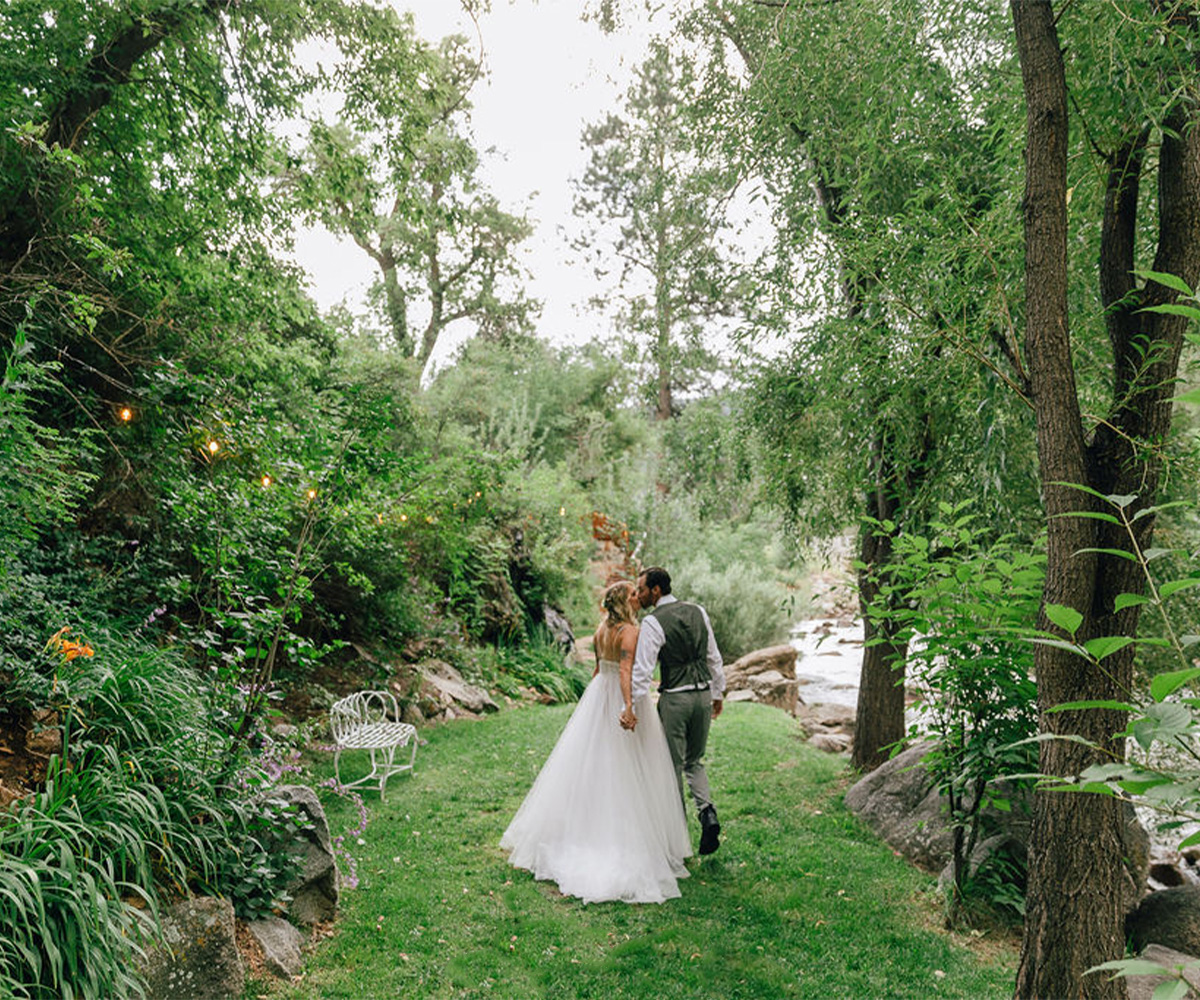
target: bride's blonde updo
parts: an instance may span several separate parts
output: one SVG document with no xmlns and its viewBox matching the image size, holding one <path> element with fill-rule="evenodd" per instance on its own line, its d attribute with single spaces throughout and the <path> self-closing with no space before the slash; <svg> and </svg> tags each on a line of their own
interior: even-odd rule
<svg viewBox="0 0 1200 1000">
<path fill-rule="evenodd" d="M 628 581 L 619 581 L 606 588 L 601 604 L 606 614 L 605 623 L 613 627 L 623 624 L 636 624 L 637 620 L 631 599 L 635 591 L 634 585 Z"/>
</svg>

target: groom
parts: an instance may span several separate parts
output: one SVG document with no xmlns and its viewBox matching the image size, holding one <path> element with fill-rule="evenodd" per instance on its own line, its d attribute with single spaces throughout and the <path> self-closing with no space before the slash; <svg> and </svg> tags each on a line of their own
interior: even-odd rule
<svg viewBox="0 0 1200 1000">
<path fill-rule="evenodd" d="M 632 700 L 647 692 L 657 663 L 661 667 L 658 709 L 678 779 L 685 777 L 697 808 L 702 832 L 698 852 L 702 856 L 718 850 L 720 828 L 703 763 L 710 722 L 722 711 L 725 680 L 722 661 L 706 611 L 698 604 L 680 601 L 671 594 L 671 579 L 666 570 L 656 566 L 643 571 L 637 581 L 637 596 L 642 609 L 651 609 L 643 620 L 637 642 L 632 673 Z M 637 720 L 631 708 L 622 713 L 621 726 L 633 730 Z"/>
</svg>

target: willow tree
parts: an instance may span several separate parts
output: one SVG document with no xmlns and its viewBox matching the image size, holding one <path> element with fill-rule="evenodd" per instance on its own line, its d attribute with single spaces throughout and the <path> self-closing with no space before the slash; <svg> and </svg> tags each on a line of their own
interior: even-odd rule
<svg viewBox="0 0 1200 1000">
<path fill-rule="evenodd" d="M 1174 302 L 1178 278 L 1193 288 L 1200 279 L 1200 142 L 1195 13 L 1190 3 L 1115 3 L 1054 11 L 1049 0 L 1010 0 L 1026 104 L 1025 249 L 1025 355 L 1036 418 L 1038 453 L 1048 532 L 1047 568 L 1041 626 L 1076 644 L 1117 636 L 1095 664 L 1071 651 L 1067 642 L 1039 643 L 1035 656 L 1042 733 L 1040 770 L 1049 775 L 1074 777 L 1091 764 L 1123 755 L 1124 712 L 1111 706 L 1056 712 L 1065 703 L 1126 701 L 1132 688 L 1136 644 L 1140 607 L 1119 596 L 1142 593 L 1144 582 L 1123 526 L 1108 515 L 1096 496 L 1117 497 L 1133 521 L 1134 540 L 1143 552 L 1153 543 L 1156 502 L 1187 318 L 1156 308 Z M 1124 870 L 1126 812 L 1111 798 L 1041 792 L 1035 798 L 1024 938 L 1016 991 L 1018 996 L 1124 997 L 1125 983 L 1087 970 L 1124 954 L 1123 919 L 1135 898 Z M 1101 323 L 1108 340 L 1109 394 L 1090 400 L 1099 410 L 1086 414 L 1080 391 L 1081 350 Z M 1087 272 L 1099 290 L 1100 316 L 1072 307 L 1072 289 Z M 1070 252 L 1079 235 L 1099 226 L 1098 258 L 1087 270 Z M 1125 68 L 1114 77 L 1109 71 L 1115 62 Z"/>
<path fill-rule="evenodd" d="M 996 259 L 1009 259 L 1003 133 L 1006 111 L 987 88 L 967 92 L 948 51 L 969 42 L 985 50 L 997 35 L 997 18 L 978 16 L 961 28 L 930 25 L 956 24 L 949 7 L 931 20 L 927 5 L 914 3 L 797 5 L 774 9 L 710 0 L 690 21 L 694 29 L 731 44 L 745 65 L 745 83 L 721 121 L 742 152 L 739 160 L 773 191 L 778 238 L 772 268 L 760 280 L 778 303 L 792 348 L 764 377 L 759 412 L 782 502 L 809 523 L 857 523 L 859 530 L 858 588 L 866 635 L 852 763 L 864 771 L 878 765 L 905 735 L 903 682 L 906 648 L 891 617 L 875 621 L 864 611 L 881 599 L 902 604 L 906 597 L 890 580 L 893 538 L 903 529 L 917 530 L 935 501 L 963 491 L 984 495 L 998 522 L 1020 526 L 1035 499 L 1019 486 L 1026 453 L 1021 379 L 1000 374 L 1015 351 L 1002 301 L 990 294 Z M 978 64 L 978 74 L 995 74 L 994 59 Z M 1021 496 L 1000 497 L 1015 484 Z"/>
</svg>

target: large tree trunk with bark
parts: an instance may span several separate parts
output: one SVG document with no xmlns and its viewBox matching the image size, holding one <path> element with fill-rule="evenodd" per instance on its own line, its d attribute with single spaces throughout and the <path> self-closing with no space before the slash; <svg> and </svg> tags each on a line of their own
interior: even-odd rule
<svg viewBox="0 0 1200 1000">
<path fill-rule="evenodd" d="M 1120 526 L 1074 514 L 1096 511 L 1101 500 L 1070 485 L 1079 484 L 1105 495 L 1136 495 L 1129 512 L 1154 504 L 1160 473 L 1159 448 L 1169 429 L 1172 390 L 1185 321 L 1136 311 L 1173 294 L 1153 281 L 1137 290 L 1132 277 L 1138 181 L 1147 134 L 1138 130 L 1110 159 L 1100 275 L 1115 369 L 1113 405 L 1090 444 L 1085 441 L 1068 336 L 1067 285 L 1067 88 L 1053 11 L 1046 0 L 1010 0 L 1027 104 L 1026 186 L 1025 199 L 1027 353 L 1048 533 L 1044 603 L 1071 607 L 1083 616 L 1073 640 L 1082 643 L 1102 635 L 1136 636 L 1138 607 L 1113 612 L 1115 596 L 1144 589 L 1138 565 L 1094 550 L 1131 548 Z M 1114 799 L 1098 796 L 1039 793 L 1035 797 L 1024 939 L 1016 987 L 1017 997 L 1125 997 L 1125 983 L 1086 970 L 1124 954 L 1123 920 L 1137 893 L 1123 865 L 1125 810 Z M 1095 747 L 1069 739 L 1043 741 L 1039 764 L 1044 773 L 1068 777 L 1123 750 L 1123 742 L 1112 737 L 1124 727 L 1124 713 L 1104 709 L 1051 713 L 1056 704 L 1085 700 L 1127 700 L 1133 676 L 1133 646 L 1103 659 L 1103 670 L 1066 649 L 1039 643 L 1035 652 L 1041 732 L 1084 739 Z M 1163 137 L 1159 166 L 1159 246 L 1154 270 L 1170 271 L 1194 286 L 1200 270 L 1200 141 L 1180 109 Z M 1153 535 L 1153 517 L 1137 521 L 1138 543 L 1144 547 Z M 1052 628 L 1043 610 L 1039 627 Z"/>
<path fill-rule="evenodd" d="M 889 618 L 877 624 L 868 611 L 878 598 L 883 581 L 880 576 L 891 559 L 895 532 L 874 531 L 866 521 L 860 529 L 860 568 L 857 582 L 864 629 L 864 645 L 857 702 L 851 766 L 861 772 L 874 770 L 889 758 L 889 748 L 904 737 L 904 686 L 907 643 L 896 638 L 896 623 Z M 881 483 L 866 496 L 867 516 L 874 521 L 894 523 L 901 506 L 894 490 Z"/>
</svg>

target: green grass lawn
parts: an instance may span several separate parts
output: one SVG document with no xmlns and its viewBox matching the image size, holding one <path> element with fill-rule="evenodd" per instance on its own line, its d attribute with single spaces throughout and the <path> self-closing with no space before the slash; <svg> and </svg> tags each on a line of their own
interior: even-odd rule
<svg viewBox="0 0 1200 1000">
<path fill-rule="evenodd" d="M 509 866 L 496 843 L 557 737 L 573 706 L 511 710 L 479 722 L 459 722 L 424 731 L 415 775 L 391 780 L 385 802 L 366 792 L 372 820 L 355 852 L 362 884 L 342 895 L 343 909 L 334 934 L 310 953 L 302 980 L 272 990 L 272 998 L 351 997 L 673 998 L 898 997 L 1009 997 L 1016 956 L 1005 946 L 987 949 L 996 959 L 986 962 L 936 928 L 938 912 L 933 879 L 909 867 L 844 809 L 840 801 L 846 778 L 846 761 L 807 748 L 794 721 L 776 710 L 752 704 L 732 704 L 711 730 L 708 768 L 723 826 L 721 851 L 709 858 L 689 860 L 692 877 L 681 883 L 682 898 L 659 905 L 583 904 Z M 335 835 L 356 823 L 355 808 L 323 791 Z M 261 995 L 265 984 L 255 982 L 249 995 Z M 690 816 L 694 845 L 699 830 Z"/>
</svg>

